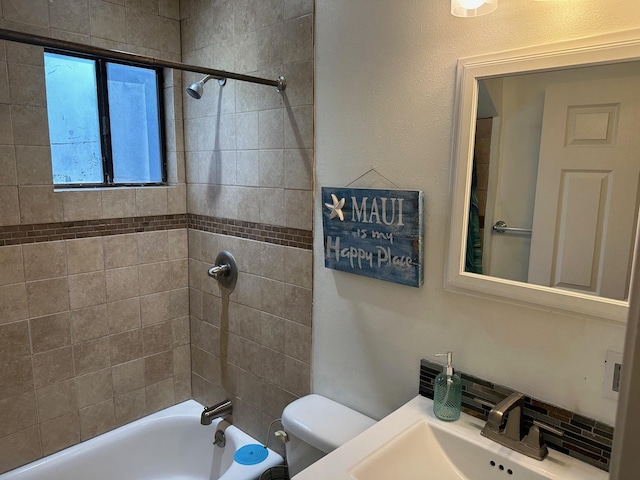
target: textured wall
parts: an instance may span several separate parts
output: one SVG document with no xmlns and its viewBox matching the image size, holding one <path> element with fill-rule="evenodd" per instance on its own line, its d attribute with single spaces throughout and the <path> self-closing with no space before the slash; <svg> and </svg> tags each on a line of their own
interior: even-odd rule
<svg viewBox="0 0 640 480">
<path fill-rule="evenodd" d="M 455 362 L 461 370 L 513 388 L 611 424 L 615 416 L 616 402 L 602 398 L 601 389 L 606 349 L 622 350 L 625 327 L 584 317 L 566 315 L 443 291 L 443 280 L 449 221 L 449 186 L 456 58 L 632 28 L 640 27 L 640 8 L 634 0 L 599 1 L 585 0 L 545 2 L 503 0 L 495 14 L 474 19 L 453 18 L 448 11 L 449 1 L 319 1 L 316 6 L 316 187 L 347 184 L 373 166 L 402 188 L 419 189 L 425 191 L 425 286 L 417 290 L 324 269 L 321 255 L 315 255 L 314 286 L 314 330 L 313 389 L 379 418 L 416 395 L 419 358 L 452 349 Z M 322 236 L 319 230 L 315 233 L 315 250 L 322 250 Z M 314 213 L 318 222 L 322 206 L 316 201 Z"/>
<path fill-rule="evenodd" d="M 166 75 L 165 90 L 170 187 L 156 188 L 54 192 L 51 173 L 42 48 L 0 41 L 0 425 L 0 473 L 89 438 L 191 396 L 188 306 L 188 275 L 185 179 L 182 140 L 181 96 L 173 96 L 174 74 Z M 0 27 L 180 61 L 179 1 L 21 0 L 0 1 Z M 89 221 L 118 218 L 113 224 Z M 160 222 L 148 232 L 152 219 Z"/>
<path fill-rule="evenodd" d="M 285 73 L 289 85 L 282 96 L 274 88 L 229 80 L 223 88 L 215 80 L 207 83 L 201 101 L 183 96 L 188 212 L 213 221 L 235 221 L 245 232 L 189 230 L 191 324 L 194 398 L 208 404 L 230 397 L 234 403 L 234 424 L 264 442 L 269 422 L 280 415 L 286 403 L 310 391 L 312 251 L 285 240 L 274 244 L 265 238 L 275 229 L 285 236 L 312 233 L 313 130 L 313 0 L 229 0 L 225 1 L 181 1 L 182 61 L 274 79 Z M 238 260 L 240 273 L 236 290 L 226 301 L 215 281 L 205 275 L 221 249 L 228 249 Z M 184 73 L 183 85 L 201 79 L 201 75 Z"/>
</svg>

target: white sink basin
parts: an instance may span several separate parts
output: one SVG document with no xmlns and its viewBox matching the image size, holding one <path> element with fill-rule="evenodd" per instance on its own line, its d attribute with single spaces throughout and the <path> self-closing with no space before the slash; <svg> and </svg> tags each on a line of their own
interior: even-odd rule
<svg viewBox="0 0 640 480">
<path fill-rule="evenodd" d="M 344 480 L 387 480 L 392 479 L 415 480 L 605 480 L 609 477 L 606 472 L 550 449 L 549 457 L 542 461 L 537 461 L 511 450 L 481 436 L 482 421 L 463 413 L 457 422 L 448 423 L 437 420 L 432 413 L 432 400 L 418 396 L 346 444 L 295 476 L 293 480 L 316 480 L 321 479 Z"/>
</svg>

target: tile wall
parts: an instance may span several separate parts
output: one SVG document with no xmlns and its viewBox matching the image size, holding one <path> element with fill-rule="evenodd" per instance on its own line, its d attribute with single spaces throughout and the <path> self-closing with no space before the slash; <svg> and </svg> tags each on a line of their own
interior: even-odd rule
<svg viewBox="0 0 640 480">
<path fill-rule="evenodd" d="M 158 188 L 55 192 L 52 186 L 42 48 L 0 41 L 0 453 L 0 473 L 76 443 L 191 396 L 186 196 L 182 124 L 182 98 L 174 93 L 174 86 L 181 91 L 180 74 L 165 75 L 169 172 L 171 186 Z M 181 60 L 178 0 L 107 1 L 95 0 L 1 0 L 0 5 L 0 27 L 173 60 Z"/>
<path fill-rule="evenodd" d="M 183 62 L 274 79 L 284 73 L 289 87 L 281 96 L 273 87 L 230 81 L 222 88 L 214 81 L 207 83 L 201 101 L 183 95 L 188 213 L 200 222 L 198 228 L 189 230 L 189 275 L 193 370 L 193 397 L 208 405 L 228 397 L 234 401 L 234 423 L 263 442 L 269 422 L 279 417 L 286 403 L 310 391 L 311 321 L 313 130 L 313 0 L 247 0 L 205 1 L 183 0 L 180 7 Z M 238 259 L 240 274 L 236 290 L 226 299 L 205 272 L 221 249 L 227 249 Z M 183 85 L 201 79 L 200 75 L 184 73 Z"/>
</svg>

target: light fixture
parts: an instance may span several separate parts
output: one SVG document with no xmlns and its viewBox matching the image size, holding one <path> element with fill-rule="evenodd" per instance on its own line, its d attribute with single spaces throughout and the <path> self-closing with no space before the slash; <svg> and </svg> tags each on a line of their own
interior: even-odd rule
<svg viewBox="0 0 640 480">
<path fill-rule="evenodd" d="M 458 17 L 475 17 L 491 13 L 496 10 L 498 4 L 498 0 L 451 0 L 451 14 Z"/>
</svg>

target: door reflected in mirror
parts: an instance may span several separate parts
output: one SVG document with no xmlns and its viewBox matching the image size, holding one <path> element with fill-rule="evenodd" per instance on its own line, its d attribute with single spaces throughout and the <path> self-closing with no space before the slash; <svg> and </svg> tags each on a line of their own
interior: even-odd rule
<svg viewBox="0 0 640 480">
<path fill-rule="evenodd" d="M 511 280 L 622 300 L 627 299 L 638 207 L 640 166 L 640 62 L 622 63 L 497 77 L 479 80 L 477 114 L 467 247 L 466 271 Z"/>
<path fill-rule="evenodd" d="M 640 192 L 640 28 L 593 37 L 459 59 L 457 75 L 457 107 L 453 146 L 451 224 L 444 284 L 448 290 L 498 298 L 554 311 L 559 310 L 624 322 L 628 312 L 628 293 Z"/>
</svg>

